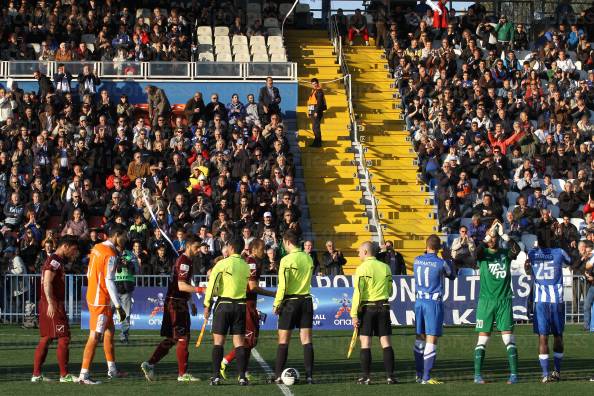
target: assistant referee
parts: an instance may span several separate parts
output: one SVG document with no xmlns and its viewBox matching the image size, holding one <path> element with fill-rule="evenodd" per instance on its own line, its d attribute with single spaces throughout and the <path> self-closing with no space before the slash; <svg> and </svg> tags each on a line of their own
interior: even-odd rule
<svg viewBox="0 0 594 396">
<path fill-rule="evenodd" d="M 311 256 L 299 249 L 299 239 L 296 233 L 288 229 L 283 236 L 283 245 L 288 254 L 281 259 L 278 274 L 278 285 L 273 307 L 274 313 L 278 315 L 278 345 L 275 369 L 275 383 L 282 383 L 281 376 L 287 360 L 289 343 L 291 338 L 292 330 L 296 328 L 300 328 L 300 337 L 304 351 L 304 364 L 307 384 L 313 384 L 312 376 L 314 359 L 314 353 L 312 341 L 313 311 L 313 302 L 310 294 L 312 273 L 314 265 Z"/>
<path fill-rule="evenodd" d="M 358 384 L 370 385 L 371 351 L 372 336 L 378 336 L 383 350 L 384 366 L 388 384 L 393 384 L 397 382 L 394 376 L 394 353 L 391 344 L 391 330 L 390 307 L 388 300 L 392 293 L 392 274 L 389 266 L 376 258 L 377 250 L 372 242 L 365 242 L 358 248 L 358 254 L 362 262 L 358 267 L 353 278 L 354 288 L 351 313 L 353 326 L 359 329 L 359 335 L 361 346 L 360 357 L 363 376 L 357 380 Z"/>
<path fill-rule="evenodd" d="M 214 339 L 212 352 L 213 368 L 213 375 L 209 385 L 221 385 L 220 370 L 224 354 L 224 346 L 226 335 L 232 334 L 239 376 L 239 385 L 244 386 L 249 384 L 246 378 L 246 369 L 249 357 L 244 345 L 246 322 L 246 293 L 250 272 L 248 264 L 240 255 L 244 248 L 243 239 L 234 239 L 226 245 L 228 257 L 219 261 L 213 268 L 210 275 L 204 302 L 204 319 L 208 320 L 210 315 L 213 297 L 218 296 L 213 312 L 212 330 Z"/>
</svg>

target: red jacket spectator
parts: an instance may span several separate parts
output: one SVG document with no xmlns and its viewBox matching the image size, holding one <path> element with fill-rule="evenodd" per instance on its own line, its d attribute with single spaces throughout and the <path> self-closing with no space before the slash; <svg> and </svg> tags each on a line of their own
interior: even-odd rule
<svg viewBox="0 0 594 396">
<path fill-rule="evenodd" d="M 444 4 L 443 4 L 442 0 L 438 0 L 437 6 L 441 11 L 441 16 L 438 11 L 434 10 L 433 17 L 433 27 L 435 28 L 442 29 L 446 29 L 448 25 L 448 11 Z"/>
<path fill-rule="evenodd" d="M 128 189 L 131 183 L 131 182 L 130 178 L 125 174 L 120 175 L 119 177 L 122 182 L 122 187 Z M 111 191 L 114 187 L 114 179 L 119 176 L 116 176 L 113 174 L 106 179 L 106 188 Z"/>
<path fill-rule="evenodd" d="M 517 132 L 508 138 L 504 140 L 500 140 L 494 137 L 490 130 L 488 134 L 489 141 L 492 148 L 496 147 L 500 147 L 502 154 L 506 155 L 506 151 L 508 147 L 514 144 L 525 135 L 524 131 Z"/>
</svg>

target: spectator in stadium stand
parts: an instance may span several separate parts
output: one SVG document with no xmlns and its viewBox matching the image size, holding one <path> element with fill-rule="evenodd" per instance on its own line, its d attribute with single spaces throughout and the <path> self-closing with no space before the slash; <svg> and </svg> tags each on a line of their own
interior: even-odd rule
<svg viewBox="0 0 594 396">
<path fill-rule="evenodd" d="M 345 39 L 348 33 L 349 27 L 349 22 L 348 18 L 344 13 L 343 9 L 339 8 L 337 11 L 337 13 L 333 16 L 336 22 L 338 30 L 339 35 L 341 36 L 343 40 Z"/>
<path fill-rule="evenodd" d="M 258 98 L 258 105 L 259 111 L 261 118 L 261 122 L 265 124 L 269 123 L 272 115 L 279 115 L 281 110 L 280 109 L 281 98 L 279 89 L 274 86 L 274 82 L 272 77 L 266 77 L 266 85 L 260 88 Z"/>
<path fill-rule="evenodd" d="M 314 139 L 310 146 L 313 147 L 322 147 L 321 124 L 323 116 L 323 112 L 327 110 L 325 96 L 318 79 L 316 78 L 311 78 L 312 90 L 308 99 L 308 110 L 309 116 L 312 122 L 312 128 L 314 135 Z"/>
<path fill-rule="evenodd" d="M 148 85 L 144 88 L 147 95 L 149 114 L 149 119 L 153 127 L 157 126 L 157 121 L 159 117 L 163 117 L 168 120 L 171 110 L 170 102 L 163 89 L 157 87 L 152 85 Z"/>
<path fill-rule="evenodd" d="M 405 275 L 407 274 L 405 261 L 401 253 L 393 249 L 393 241 L 386 241 L 384 245 L 381 248 L 377 255 L 377 259 L 387 264 L 390 268 L 392 275 Z"/>
<path fill-rule="evenodd" d="M 204 103 L 203 96 L 201 92 L 195 92 L 192 98 L 189 99 L 186 103 L 184 111 L 189 123 L 194 124 L 200 119 L 204 119 L 205 115 L 205 109 L 206 107 Z"/>
<path fill-rule="evenodd" d="M 354 14 L 351 17 L 349 22 L 348 35 L 349 45 L 352 47 L 355 36 L 361 36 L 367 46 L 369 45 L 369 32 L 367 26 L 367 22 L 365 16 L 362 14 L 360 9 L 356 9 Z"/>
<path fill-rule="evenodd" d="M 584 330 L 590 331 L 591 325 L 591 315 L 592 307 L 594 303 L 594 274 L 591 262 L 585 266 L 584 274 L 586 281 L 586 286 L 587 290 L 584 299 L 583 307 L 584 315 Z"/>
<path fill-rule="evenodd" d="M 320 261 L 320 272 L 327 276 L 335 276 L 343 274 L 343 267 L 345 263 L 346 265 L 346 260 L 340 250 L 335 249 L 334 242 L 332 241 L 327 241 L 325 245 L 326 249 L 322 255 Z"/>
<path fill-rule="evenodd" d="M 317 251 L 314 250 L 314 242 L 311 240 L 306 240 L 303 244 L 303 251 L 309 255 L 312 259 L 314 265 L 313 276 L 319 276 L 324 275 L 320 271 L 320 264 L 317 255 Z"/>
</svg>

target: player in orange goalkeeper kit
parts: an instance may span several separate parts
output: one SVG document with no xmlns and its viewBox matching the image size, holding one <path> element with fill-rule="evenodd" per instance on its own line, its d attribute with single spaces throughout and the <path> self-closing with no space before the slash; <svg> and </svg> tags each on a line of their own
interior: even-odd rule
<svg viewBox="0 0 594 396">
<path fill-rule="evenodd" d="M 115 330 L 111 305 L 114 305 L 120 322 L 125 319 L 126 314 L 120 303 L 115 284 L 115 277 L 118 252 L 122 252 L 127 241 L 126 230 L 118 225 L 111 228 L 107 240 L 94 246 L 90 254 L 90 259 L 87 272 L 88 285 L 86 297 L 90 316 L 90 334 L 85 347 L 79 379 L 80 383 L 90 385 L 100 384 L 90 378 L 89 371 L 98 343 L 103 339 L 105 355 L 108 367 L 108 378 L 112 379 L 126 376 L 117 370 L 115 362 L 114 341 Z"/>
</svg>

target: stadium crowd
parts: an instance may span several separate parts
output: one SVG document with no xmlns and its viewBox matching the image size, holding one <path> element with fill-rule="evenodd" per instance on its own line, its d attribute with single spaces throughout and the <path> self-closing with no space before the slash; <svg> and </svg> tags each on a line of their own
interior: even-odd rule
<svg viewBox="0 0 594 396">
<path fill-rule="evenodd" d="M 245 10 L 241 8 L 241 2 L 229 1 L 119 1 L 101 1 L 91 0 L 80 2 L 67 1 L 24 0 L 5 2 L 1 12 L 0 37 L 0 59 L 5 60 L 50 60 L 58 62 L 81 61 L 190 61 L 197 50 L 195 35 L 197 26 L 228 26 L 230 35 L 267 35 L 263 23 L 264 18 L 279 18 L 279 1 L 266 1 L 261 11 L 260 18 L 254 19 L 248 27 Z"/>
<path fill-rule="evenodd" d="M 556 11 L 557 22 L 540 32 L 528 32 L 524 24 L 514 22 L 505 15 L 491 16 L 478 1 L 461 17 L 438 1 L 433 8 L 421 0 L 415 9 L 396 7 L 390 16 L 378 1 L 372 9 L 373 24 L 365 28 L 375 32 L 378 47 L 383 43 L 390 70 L 395 80 L 407 128 L 418 156 L 421 180 L 434 188 L 440 229 L 450 235 L 454 258 L 459 266 L 475 267 L 475 248 L 495 219 L 504 222 L 505 232 L 513 236 L 527 251 L 538 241 L 541 246 L 560 245 L 573 259 L 572 272 L 582 275 L 586 259 L 590 258 L 594 236 L 594 184 L 594 126 L 592 120 L 594 105 L 594 54 L 590 42 L 594 37 L 594 6 L 580 14 L 574 13 L 570 2 L 562 2 Z M 357 14 L 349 20 L 339 13 L 335 18 L 350 42 L 357 34 L 367 41 L 367 32 L 359 28 Z M 592 273 L 586 277 L 592 282 Z"/>
</svg>

